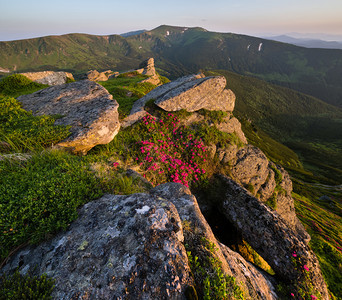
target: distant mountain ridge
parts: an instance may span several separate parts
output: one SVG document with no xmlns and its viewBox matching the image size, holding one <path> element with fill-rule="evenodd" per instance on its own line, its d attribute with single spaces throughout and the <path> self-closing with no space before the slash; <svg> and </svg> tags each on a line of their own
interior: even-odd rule
<svg viewBox="0 0 342 300">
<path fill-rule="evenodd" d="M 291 37 L 293 36 L 283 35 L 279 35 L 281 36 L 264 37 L 267 39 L 295 45 L 308 48 L 314 48 L 335 49 L 342 49 L 342 42 L 336 41 L 328 41 L 317 39 L 297 38 Z"/>
<path fill-rule="evenodd" d="M 118 35 L 99 36 L 82 34 L 71 34 L 59 36 L 51 36 L 25 40 L 6 42 L 0 42 L 0 67 L 14 71 L 63 70 L 74 73 L 85 72 L 91 69 L 104 70 L 110 69 L 119 71 L 133 68 L 143 60 L 149 57 L 155 57 L 156 66 L 165 71 L 164 75 L 174 78 L 187 74 L 196 72 L 200 69 L 221 69 L 255 77 L 277 84 L 292 88 L 319 98 L 329 103 L 342 107 L 342 50 L 320 49 L 309 49 L 255 37 L 228 33 L 219 33 L 211 32 L 199 27 L 194 28 L 180 27 L 162 25 L 152 30 L 126 37 Z"/>
<path fill-rule="evenodd" d="M 148 30 L 138 30 L 136 31 L 132 31 L 121 34 L 119 34 L 123 37 L 127 37 L 140 34 L 145 32 Z"/>
</svg>

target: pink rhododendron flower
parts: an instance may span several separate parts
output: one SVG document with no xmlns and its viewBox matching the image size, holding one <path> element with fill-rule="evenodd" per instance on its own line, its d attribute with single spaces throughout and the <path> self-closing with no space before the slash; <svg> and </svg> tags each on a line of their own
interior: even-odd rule
<svg viewBox="0 0 342 300">
<path fill-rule="evenodd" d="M 309 271 L 309 269 L 307 265 L 304 265 L 303 268 L 307 271 Z"/>
</svg>

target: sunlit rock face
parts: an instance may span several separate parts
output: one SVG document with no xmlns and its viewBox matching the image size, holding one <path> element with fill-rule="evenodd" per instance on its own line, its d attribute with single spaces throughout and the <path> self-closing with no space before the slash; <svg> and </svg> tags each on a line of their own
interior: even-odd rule
<svg viewBox="0 0 342 300">
<path fill-rule="evenodd" d="M 38 83 L 50 85 L 51 86 L 63 84 L 67 82 L 69 80 L 74 80 L 74 78 L 72 74 L 68 72 L 64 72 L 62 71 L 58 72 L 50 71 L 44 71 L 40 72 L 34 72 L 22 73 L 20 74 L 25 76 L 31 80 Z"/>
<path fill-rule="evenodd" d="M 67 84 L 50 87 L 34 93 L 18 97 L 18 101 L 20 102 L 25 110 L 32 111 L 34 115 L 60 115 L 61 117 L 55 121 L 55 125 L 64 125 L 71 126 L 70 130 L 71 135 L 57 145 L 61 147 L 68 148 L 75 152 L 80 152 L 85 153 L 96 145 L 109 143 L 119 131 L 120 125 L 118 115 L 118 103 L 107 90 L 100 85 L 91 81 L 85 80 Z"/>
</svg>

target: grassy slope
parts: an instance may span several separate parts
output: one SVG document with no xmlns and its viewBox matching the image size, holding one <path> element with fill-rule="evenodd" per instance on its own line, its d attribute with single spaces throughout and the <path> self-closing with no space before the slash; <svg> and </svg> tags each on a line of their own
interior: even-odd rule
<svg viewBox="0 0 342 300">
<path fill-rule="evenodd" d="M 250 127 L 256 126 L 279 142 L 288 146 L 297 154 L 307 170 L 311 171 L 320 180 L 324 180 L 333 184 L 341 184 L 342 180 L 342 110 L 336 108 L 310 96 L 285 88 L 270 84 L 258 79 L 225 71 L 208 72 L 208 74 L 221 74 L 227 77 L 227 87 L 233 90 L 237 97 L 235 113 L 241 120 L 244 128 L 249 135 L 249 139 L 253 137 L 253 131 Z M 264 147 L 260 141 L 259 146 Z"/>
<path fill-rule="evenodd" d="M 33 39 L 8 42 L 0 42 L 0 66 L 12 70 L 16 67 L 18 71 L 30 70 L 63 69 L 70 70 L 74 72 L 86 71 L 93 68 L 102 69 L 126 70 L 135 67 L 144 59 L 148 57 L 155 57 L 158 66 L 166 71 L 169 76 L 176 77 L 205 68 L 214 69 L 223 69 L 253 76 L 296 89 L 323 99 L 327 102 L 341 106 L 342 82 L 342 50 L 320 49 L 309 49 L 248 36 L 226 33 L 208 32 L 201 28 L 189 28 L 166 26 L 161 26 L 153 30 L 125 38 L 117 35 L 103 36 L 97 36 L 81 34 L 72 34 L 60 36 L 51 36 Z M 258 50 L 262 42 L 261 52 Z"/>
</svg>

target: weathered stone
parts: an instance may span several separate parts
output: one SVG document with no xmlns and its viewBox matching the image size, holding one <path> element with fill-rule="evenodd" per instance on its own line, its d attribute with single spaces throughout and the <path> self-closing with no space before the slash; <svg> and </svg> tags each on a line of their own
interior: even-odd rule
<svg viewBox="0 0 342 300">
<path fill-rule="evenodd" d="M 235 158 L 238 151 L 238 149 L 237 145 L 233 144 L 224 148 L 220 148 L 217 150 L 218 160 L 225 164 L 230 164 Z"/>
<path fill-rule="evenodd" d="M 192 244 L 204 238 L 216 246 L 216 252 L 210 254 L 217 258 L 221 263 L 224 274 L 236 277 L 236 281 L 244 292 L 245 299 L 277 299 L 274 286 L 268 276 L 247 262 L 239 254 L 235 253 L 226 246 L 219 243 L 216 239 L 209 225 L 202 214 L 196 199 L 187 187 L 177 183 L 169 183 L 160 185 L 153 189 L 151 193 L 171 201 L 175 206 L 182 221 L 186 221 L 194 226 L 196 234 L 192 234 L 183 229 L 184 235 L 184 244 Z"/>
<path fill-rule="evenodd" d="M 42 72 L 34 72 L 22 73 L 20 74 L 25 76 L 31 80 L 38 83 L 50 85 L 50 86 L 59 85 L 66 83 L 68 79 L 73 80 L 74 80 L 72 73 L 64 72 L 44 71 Z"/>
<path fill-rule="evenodd" d="M 224 273 L 238 278 L 237 282 L 243 289 L 247 299 L 249 295 L 255 299 L 275 299 L 273 294 L 274 288 L 267 276 L 248 263 L 241 257 L 217 242 L 209 226 L 200 211 L 196 199 L 185 186 L 175 183 L 168 183 L 156 187 L 148 194 L 135 194 L 128 196 L 107 195 L 82 207 L 79 212 L 79 217 L 66 232 L 60 233 L 52 239 L 38 246 L 29 246 L 15 254 L 0 271 L 9 273 L 18 269 L 23 275 L 29 271 L 38 275 L 45 273 L 55 279 L 55 286 L 52 296 L 56 299 L 186 299 L 186 291 L 194 285 L 184 244 L 190 243 L 183 227 L 185 220 L 195 226 L 194 239 L 200 241 L 203 236 L 218 247 L 213 255 L 221 261 Z"/>
<path fill-rule="evenodd" d="M 161 95 L 161 97 L 156 98 L 155 104 L 167 111 L 176 111 L 184 109 L 190 112 L 196 111 L 202 109 L 212 110 L 233 111 L 235 103 L 235 94 L 230 90 L 225 90 L 226 80 L 223 76 L 218 76 L 216 77 L 207 77 L 194 80 L 187 82 L 182 85 L 170 90 L 167 94 Z"/>
<path fill-rule="evenodd" d="M 265 182 L 263 183 L 258 191 L 258 192 L 260 195 L 260 200 L 264 202 L 265 202 L 274 194 L 276 186 L 275 178 L 275 174 L 273 170 L 270 168 L 268 168 L 268 174 Z"/>
<path fill-rule="evenodd" d="M 95 81 L 95 82 L 100 81 L 107 81 L 112 74 L 113 76 L 113 71 L 109 70 L 102 72 L 101 73 L 96 70 L 92 70 L 88 72 L 87 75 L 86 74 L 88 80 Z"/>
<path fill-rule="evenodd" d="M 129 116 L 124 119 L 122 123 L 122 127 L 124 128 L 132 125 L 143 118 L 147 113 L 144 109 L 145 104 L 152 99 L 156 99 L 165 95 L 172 90 L 188 82 L 193 80 L 198 79 L 199 76 L 195 75 L 187 75 L 189 76 L 182 77 L 176 80 L 157 87 L 134 103 Z"/>
<path fill-rule="evenodd" d="M 156 74 L 156 72 L 154 64 L 154 58 L 148 58 L 148 59 L 144 61 L 140 64 L 138 69 L 136 71 L 140 74 L 150 76 L 155 76 Z"/>
<path fill-rule="evenodd" d="M 275 288 L 275 282 L 273 282 L 270 276 L 261 270 L 256 268 L 254 265 L 248 262 L 239 254 L 233 251 L 226 246 L 220 243 L 220 248 L 225 257 L 231 271 L 236 280 L 237 283 L 243 283 L 245 290 L 244 299 L 263 299 L 267 300 L 278 299 Z"/>
<path fill-rule="evenodd" d="M 243 237 L 270 265 L 277 275 L 288 281 L 294 281 L 301 277 L 304 272 L 303 267 L 305 264 L 308 269 L 308 274 L 314 290 L 320 292 L 323 299 L 329 299 L 327 288 L 320 270 L 319 263 L 313 252 L 309 249 L 308 245 L 289 228 L 283 218 L 274 212 L 233 181 L 225 176 L 221 176 L 222 183 L 225 187 L 225 195 L 222 200 L 223 206 L 223 212 L 232 224 L 234 224 Z M 302 266 L 296 268 L 291 259 L 293 251 L 300 257 Z M 305 283 L 310 284 L 310 282 Z"/>
<path fill-rule="evenodd" d="M 52 240 L 37 247 L 29 247 L 19 252 L 4 268 L 5 272 L 21 266 L 20 270 L 23 274 L 30 270 L 40 274 L 45 273 L 55 279 L 55 288 L 52 295 L 54 299 L 120 299 L 124 298 L 149 299 L 185 299 L 184 291 L 192 282 L 185 249 L 182 243 L 184 238 L 180 219 L 173 204 L 160 198 L 146 194 L 137 194 L 129 196 L 121 196 L 107 195 L 96 201 L 87 204 L 80 210 L 78 219 L 72 224 L 67 232 L 59 234 Z"/>
<path fill-rule="evenodd" d="M 239 150 L 233 163 L 233 167 L 231 172 L 234 179 L 235 179 L 243 185 L 245 186 L 249 185 L 253 186 L 254 193 L 256 193 L 264 182 L 265 182 L 268 174 L 268 160 L 264 153 L 258 148 L 251 145 L 247 145 Z"/>
<path fill-rule="evenodd" d="M 142 83 L 145 82 L 146 82 L 150 83 L 154 85 L 159 85 L 160 83 L 160 78 L 155 69 L 154 63 L 154 59 L 153 58 L 149 58 L 141 63 L 136 71 L 137 72 L 140 74 L 149 76 L 150 77 L 141 81 Z"/>
<path fill-rule="evenodd" d="M 241 124 L 238 120 L 238 119 L 234 117 L 228 116 L 223 122 L 219 123 L 216 125 L 217 129 L 223 132 L 230 133 L 235 133 L 238 137 L 242 143 L 247 144 L 248 142 L 241 128 Z"/>
<path fill-rule="evenodd" d="M 94 82 L 85 80 L 48 88 L 29 95 L 24 95 L 17 98 L 22 104 L 24 109 L 32 111 L 34 115 L 61 115 L 62 117 L 56 120 L 55 125 L 68 125 L 72 126 L 70 130 L 71 135 L 63 141 L 58 144 L 58 146 L 69 148 L 76 152 L 86 152 L 97 144 L 105 144 L 110 142 L 119 131 L 120 125 L 118 118 L 118 103 L 112 97 L 105 88 Z"/>
<path fill-rule="evenodd" d="M 24 153 L 13 153 L 9 154 L 0 154 L 0 161 L 6 160 L 13 161 L 26 161 L 30 159 L 31 159 L 31 155 Z"/>
</svg>

